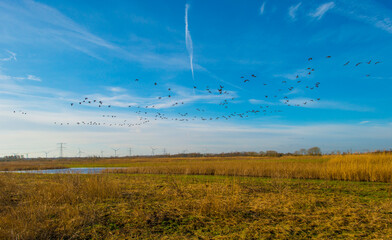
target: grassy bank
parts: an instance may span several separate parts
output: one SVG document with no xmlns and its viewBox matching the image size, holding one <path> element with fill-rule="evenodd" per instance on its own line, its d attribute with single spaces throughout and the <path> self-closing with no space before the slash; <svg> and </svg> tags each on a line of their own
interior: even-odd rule
<svg viewBox="0 0 392 240">
<path fill-rule="evenodd" d="M 84 175 L 0 174 L 0 239 L 99 239 L 103 238 L 112 239 L 156 239 L 164 237 L 172 239 L 203 239 L 207 238 L 226 239 L 258 239 L 262 238 L 279 239 L 373 238 L 388 239 L 392 238 L 392 216 L 391 185 L 384 183 L 370 183 L 312 180 L 267 179 L 259 178 L 211 176 L 133 175 L 120 174 Z"/>
</svg>

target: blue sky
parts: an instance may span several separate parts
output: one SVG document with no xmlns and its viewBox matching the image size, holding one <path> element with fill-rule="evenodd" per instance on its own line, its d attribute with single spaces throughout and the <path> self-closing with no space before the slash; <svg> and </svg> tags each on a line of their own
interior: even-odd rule
<svg viewBox="0 0 392 240">
<path fill-rule="evenodd" d="M 100 154 L 103 150 L 106 157 L 113 154 L 112 148 L 120 148 L 119 155 L 126 155 L 130 146 L 135 154 L 150 154 L 152 146 L 160 154 L 165 147 L 167 152 L 215 152 L 275 150 L 286 152 L 317 146 L 326 152 L 337 150 L 361 151 L 390 148 L 392 143 L 391 74 L 392 64 L 389 59 L 392 53 L 392 3 L 387 1 L 228 1 L 222 2 L 200 1 L 110 1 L 18 1 L 0 1 L 0 155 L 26 154 L 43 157 L 46 150 L 50 156 L 58 156 L 57 142 L 67 142 L 66 156 L 76 156 L 79 149 L 86 155 Z M 97 104 L 78 103 L 86 98 L 103 102 L 101 109 Z M 101 125 L 82 125 L 91 121 Z M 216 90 L 223 86 L 222 95 Z"/>
</svg>

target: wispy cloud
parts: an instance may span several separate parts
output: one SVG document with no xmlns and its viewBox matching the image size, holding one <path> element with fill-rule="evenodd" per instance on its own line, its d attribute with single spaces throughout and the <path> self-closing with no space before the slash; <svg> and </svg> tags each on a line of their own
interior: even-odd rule
<svg viewBox="0 0 392 240">
<path fill-rule="evenodd" d="M 110 91 L 115 93 L 124 92 L 126 91 L 126 89 L 119 87 L 106 87 L 106 89 Z"/>
<path fill-rule="evenodd" d="M 29 0 L 24 1 L 0 1 L 0 20 L 3 24 L 3 31 L 7 32 L 10 39 L 21 42 L 26 41 L 30 44 L 46 43 L 44 45 L 53 44 L 57 47 L 59 42 L 63 43 L 62 46 L 67 46 L 75 50 L 102 61 L 106 61 L 106 58 L 115 57 L 142 64 L 146 68 L 180 69 L 182 70 L 189 69 L 186 56 L 178 47 L 178 51 L 162 54 L 149 49 L 150 43 L 141 43 L 134 45 L 124 47 L 118 44 L 109 41 L 93 33 L 88 29 L 65 15 L 56 9 L 44 4 Z M 23 28 L 23 32 L 18 30 Z M 6 60 L 10 59 L 7 56 Z"/>
<path fill-rule="evenodd" d="M 187 4 L 185 6 L 185 34 L 186 46 L 189 56 L 191 70 L 192 74 L 192 77 L 194 80 L 193 58 L 193 44 L 191 36 L 189 31 L 188 22 L 188 11 L 191 5 Z"/>
<path fill-rule="evenodd" d="M 318 19 L 319 20 L 323 17 L 326 12 L 335 7 L 335 3 L 333 2 L 329 2 L 321 5 L 314 11 L 309 14 L 311 16 Z"/>
<path fill-rule="evenodd" d="M 266 2 L 263 2 L 260 8 L 259 13 L 261 15 L 263 15 L 264 14 Z"/>
<path fill-rule="evenodd" d="M 391 17 L 392 11 L 388 8 L 385 7 L 379 3 L 375 1 L 367 1 L 343 1 L 339 3 L 339 7 L 337 12 L 344 16 L 372 25 L 377 28 L 381 29 L 389 33 L 392 33 L 392 21 Z"/>
<path fill-rule="evenodd" d="M 259 105 L 263 105 L 261 104 L 268 105 L 274 105 L 278 104 L 281 105 L 281 104 L 279 101 L 278 103 L 274 102 L 270 102 L 265 100 L 254 99 L 250 99 L 248 100 L 250 104 Z"/>
<path fill-rule="evenodd" d="M 289 7 L 289 9 L 288 13 L 292 20 L 296 20 L 296 18 L 297 12 L 299 8 L 302 4 L 302 2 L 300 2 L 297 4 Z"/>
<path fill-rule="evenodd" d="M 29 80 L 41 82 L 42 81 L 41 78 L 38 77 L 33 75 L 28 75 L 27 78 Z"/>
<path fill-rule="evenodd" d="M 293 99 L 290 99 L 290 104 L 293 105 L 299 105 L 299 107 L 307 108 L 322 109 L 327 109 L 342 110 L 346 111 L 363 112 L 371 112 L 375 110 L 371 108 L 366 106 L 354 104 L 346 102 L 333 101 L 327 100 L 315 101 L 313 98 L 313 101 L 310 101 L 310 98 L 297 98 Z M 285 100 L 281 100 L 282 103 Z"/>
<path fill-rule="evenodd" d="M 4 58 L 0 58 L 0 61 L 13 61 L 11 60 L 17 61 L 16 57 L 16 53 L 12 52 L 8 50 L 5 51 L 9 54 L 9 56 Z"/>
<path fill-rule="evenodd" d="M 303 69 L 299 69 L 291 73 L 286 73 L 274 74 L 273 76 L 277 78 L 283 78 L 291 80 L 296 80 L 297 78 L 297 76 L 302 77 L 308 76 L 307 75 L 309 71 L 307 71 Z"/>
<path fill-rule="evenodd" d="M 392 129 L 390 124 L 371 125 L 326 123 L 322 124 L 313 123 L 303 124 L 287 124 L 267 122 L 253 126 L 238 124 L 231 122 L 173 122 L 155 121 L 147 126 L 140 126 L 129 128 L 120 127 L 84 126 L 54 126 L 53 121 L 66 121 L 73 122 L 83 120 L 97 121 L 96 117 L 89 115 L 82 115 L 78 112 L 68 113 L 55 113 L 43 116 L 41 112 L 32 112 L 28 118 L 19 118 L 9 113 L 0 112 L 0 124 L 6 123 L 9 127 L 2 132 L 0 155 L 12 154 L 12 152 L 29 152 L 31 156 L 45 156 L 38 151 L 57 150 L 50 154 L 59 155 L 54 142 L 63 141 L 69 143 L 65 154 L 70 155 L 77 153 L 77 147 L 83 147 L 83 151 L 90 151 L 92 156 L 102 150 L 109 152 L 111 146 L 122 147 L 126 148 L 130 142 L 138 140 L 134 149 L 137 154 L 149 154 L 151 145 L 166 147 L 171 152 L 179 152 L 191 145 L 190 151 L 201 152 L 256 151 L 273 149 L 279 151 L 293 151 L 314 146 L 319 146 L 325 151 L 370 148 L 389 148 L 388 143 L 391 139 Z M 137 118 L 126 117 L 120 120 L 137 121 Z"/>
<path fill-rule="evenodd" d="M 0 72 L 0 82 L 1 80 L 4 81 L 15 81 L 28 80 L 40 82 L 42 81 L 41 78 L 38 77 L 33 75 L 27 75 L 27 77 L 18 77 L 7 75 L 1 74 Z"/>
</svg>

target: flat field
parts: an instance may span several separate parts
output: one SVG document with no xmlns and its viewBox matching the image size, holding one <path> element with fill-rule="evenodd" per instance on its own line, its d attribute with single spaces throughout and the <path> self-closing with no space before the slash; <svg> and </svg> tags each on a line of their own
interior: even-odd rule
<svg viewBox="0 0 392 240">
<path fill-rule="evenodd" d="M 0 162 L 0 170 L 67 167 L 112 166 L 129 168 L 101 174 L 32 174 L 0 173 L 0 239 L 180 239 L 359 239 L 392 239 L 392 233 L 392 154 L 364 154 L 362 155 L 326 156 L 312 157 L 308 156 L 272 158 L 261 157 L 201 158 L 152 158 L 110 159 L 76 159 L 45 161 Z"/>
</svg>

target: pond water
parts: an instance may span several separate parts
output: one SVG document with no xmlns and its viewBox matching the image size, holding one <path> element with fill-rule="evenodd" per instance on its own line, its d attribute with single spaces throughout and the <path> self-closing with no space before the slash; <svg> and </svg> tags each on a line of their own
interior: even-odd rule
<svg viewBox="0 0 392 240">
<path fill-rule="evenodd" d="M 35 170 L 28 170 L 8 171 L 1 171 L 3 172 L 22 173 L 32 173 L 51 174 L 73 174 L 77 173 L 78 174 L 94 174 L 101 173 L 105 170 L 117 169 L 121 169 L 123 168 L 115 167 L 95 167 L 93 168 L 73 168 L 55 169 Z"/>
</svg>

